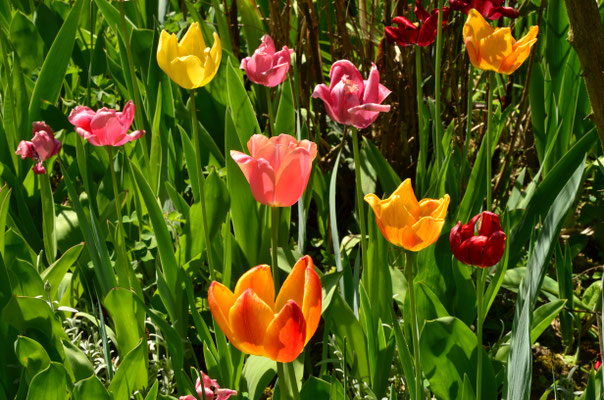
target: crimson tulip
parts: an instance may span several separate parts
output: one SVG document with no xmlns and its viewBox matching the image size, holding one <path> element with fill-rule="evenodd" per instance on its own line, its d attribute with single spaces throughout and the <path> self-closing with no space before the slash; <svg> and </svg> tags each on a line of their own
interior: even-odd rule
<svg viewBox="0 0 604 400">
<path fill-rule="evenodd" d="M 436 7 L 430 14 L 425 10 L 421 4 L 420 0 L 416 0 L 416 4 L 414 12 L 419 21 L 417 25 L 412 22 L 404 16 L 398 16 L 393 19 L 393 23 L 397 24 L 397 27 L 389 26 L 385 28 L 385 33 L 388 40 L 392 42 L 396 42 L 399 46 L 405 47 L 411 45 L 416 45 L 424 47 L 433 43 L 436 39 L 438 23 L 438 15 L 439 11 Z M 443 7 L 443 15 L 442 24 L 445 25 L 448 19 L 450 11 L 449 7 Z"/>
<path fill-rule="evenodd" d="M 504 16 L 508 18 L 517 18 L 519 15 L 519 11 L 511 7 L 502 6 L 505 0 L 450 0 L 451 9 L 461 11 L 465 14 L 468 14 L 471 9 L 475 9 L 486 18 L 492 20 L 496 20 Z"/>
<path fill-rule="evenodd" d="M 499 217 L 491 212 L 485 211 L 473 217 L 468 223 L 464 225 L 460 222 L 450 231 L 450 243 L 453 254 L 460 262 L 470 265 L 477 266 L 482 268 L 495 265 L 501 258 L 504 252 L 506 236 L 501 227 Z M 475 234 L 475 225 L 480 219 L 480 223 L 477 236 Z"/>
</svg>

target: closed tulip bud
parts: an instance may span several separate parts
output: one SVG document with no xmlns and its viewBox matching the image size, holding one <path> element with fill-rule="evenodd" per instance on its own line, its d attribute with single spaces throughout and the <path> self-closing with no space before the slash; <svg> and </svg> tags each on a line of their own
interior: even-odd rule
<svg viewBox="0 0 604 400">
<path fill-rule="evenodd" d="M 269 87 L 273 87 L 282 83 L 286 77 L 291 64 L 291 54 L 294 52 L 286 46 L 283 46 L 282 50 L 277 53 L 272 38 L 268 35 L 262 37 L 262 44 L 256 49 L 251 57 L 244 58 L 241 62 L 240 68 L 244 70 L 252 82 Z"/>
<path fill-rule="evenodd" d="M 450 243 L 453 254 L 460 261 L 468 265 L 478 266 L 482 268 L 495 265 L 501 258 L 504 252 L 506 236 L 501 227 L 499 218 L 496 214 L 486 211 L 473 217 L 468 223 L 464 225 L 460 222 L 450 231 Z M 475 225 L 480 219 L 480 224 L 477 234 L 475 234 Z"/>
<path fill-rule="evenodd" d="M 412 188 L 410 179 L 406 179 L 392 194 L 388 199 L 381 200 L 374 194 L 369 194 L 364 197 L 365 201 L 371 206 L 375 214 L 378 227 L 386 239 L 393 244 L 411 251 L 419 251 L 432 244 L 439 238 L 445 219 L 450 199 L 446 193 L 442 199 L 423 199 L 418 202 Z"/>
<path fill-rule="evenodd" d="M 157 51 L 157 61 L 159 66 L 172 80 L 185 89 L 194 89 L 208 84 L 214 77 L 220 64 L 222 52 L 220 37 L 215 33 L 213 34 L 214 42 L 212 48 L 206 47 L 198 22 L 194 22 L 179 43 L 175 35 L 162 30 Z"/>
<path fill-rule="evenodd" d="M 308 183 L 312 167 L 312 163 L 317 154 L 316 143 L 306 140 L 297 141 L 292 135 L 283 134 L 269 138 L 259 134 L 255 134 L 250 139 L 247 144 L 250 155 L 233 150 L 229 153 L 233 159 L 240 167 L 250 185 L 251 191 L 255 199 L 262 204 L 274 207 L 287 207 L 293 205 L 302 195 Z"/>
<path fill-rule="evenodd" d="M 528 57 L 532 47 L 537 42 L 538 26 L 531 26 L 527 35 L 517 41 L 513 38 L 509 27 L 499 28 L 493 28 L 482 16 L 477 10 L 473 9 L 469 11 L 468 16 L 463 28 L 463 34 L 465 43 L 469 58 L 474 67 L 484 70 L 490 70 L 509 75 L 519 68 Z"/>
<path fill-rule="evenodd" d="M 383 85 L 379 83 L 380 76 L 376 66 L 372 65 L 368 80 L 364 80 L 356 67 L 349 60 L 338 60 L 332 66 L 330 72 L 330 85 L 320 84 L 315 87 L 312 97 L 322 99 L 327 112 L 331 119 L 341 124 L 353 126 L 359 129 L 365 129 L 376 120 L 380 112 L 386 112 L 390 110 L 390 105 L 381 104 L 391 92 Z"/>
<path fill-rule="evenodd" d="M 320 279 L 315 271 L 312 259 L 308 256 L 303 256 L 295 265 L 283 284 L 276 299 L 270 266 L 262 265 L 252 268 L 240 277 L 233 292 L 219 282 L 213 281 L 208 292 L 208 300 L 211 312 L 218 325 L 235 347 L 245 353 L 262 356 L 284 363 L 293 361 L 302 351 L 318 327 L 322 309 L 322 292 Z"/>
</svg>

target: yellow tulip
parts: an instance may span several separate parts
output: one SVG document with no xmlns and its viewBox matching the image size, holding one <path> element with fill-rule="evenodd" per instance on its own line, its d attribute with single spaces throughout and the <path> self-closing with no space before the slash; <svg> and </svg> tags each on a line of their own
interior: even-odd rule
<svg viewBox="0 0 604 400">
<path fill-rule="evenodd" d="M 449 195 L 445 194 L 442 199 L 423 199 L 418 202 L 412 188 L 410 179 L 406 179 L 392 194 L 388 199 L 381 200 L 374 194 L 365 195 L 364 199 L 372 208 L 376 216 L 376 222 L 381 232 L 388 241 L 393 244 L 411 251 L 419 251 L 435 242 L 439 237 L 444 224 L 448 206 L 450 201 Z"/>
<path fill-rule="evenodd" d="M 172 80 L 185 89 L 194 89 L 208 84 L 214 77 L 220 64 L 222 53 L 221 43 L 217 34 L 213 33 L 214 41 L 212 48 L 206 47 L 198 22 L 194 22 L 179 43 L 177 40 L 177 36 L 162 30 L 157 51 L 157 61 L 159 66 Z"/>
<path fill-rule="evenodd" d="M 468 17 L 463 28 L 464 39 L 470 60 L 474 67 L 485 70 L 490 70 L 509 75 L 519 68 L 528 57 L 532 47 L 537 42 L 537 35 L 539 30 L 538 26 L 531 26 L 527 35 L 517 41 L 513 38 L 509 27 L 499 28 L 493 28 L 482 16 L 477 10 L 473 9 L 468 12 Z"/>
</svg>

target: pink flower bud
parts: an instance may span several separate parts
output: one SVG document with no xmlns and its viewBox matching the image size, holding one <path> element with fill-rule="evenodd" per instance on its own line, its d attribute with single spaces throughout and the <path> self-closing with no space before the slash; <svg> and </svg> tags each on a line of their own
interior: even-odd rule
<svg viewBox="0 0 604 400">
<path fill-rule="evenodd" d="M 59 153 L 62 143 L 55 139 L 54 134 L 51 128 L 43 122 L 34 122 L 32 131 L 33 137 L 31 141 L 21 141 L 17 147 L 16 154 L 20 155 L 22 159 L 30 158 L 36 161 L 36 163 L 33 168 L 34 173 L 39 174 L 45 174 L 46 170 L 42 164 L 42 162 L 47 160 Z"/>
<path fill-rule="evenodd" d="M 273 87 L 278 85 L 284 81 L 286 77 L 291 64 L 291 54 L 294 52 L 285 45 L 280 52 L 275 52 L 275 47 L 272 38 L 268 35 L 262 37 L 262 44 L 256 49 L 251 57 L 244 58 L 241 62 L 240 68 L 244 70 L 252 82 L 269 87 Z"/>
</svg>

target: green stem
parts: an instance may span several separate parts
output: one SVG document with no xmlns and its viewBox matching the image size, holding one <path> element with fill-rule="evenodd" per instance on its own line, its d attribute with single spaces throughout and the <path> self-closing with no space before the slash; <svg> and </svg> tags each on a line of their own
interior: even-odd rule
<svg viewBox="0 0 604 400">
<path fill-rule="evenodd" d="M 444 152 L 442 148 L 442 138 L 443 134 L 441 114 L 441 65 L 443 41 L 442 34 L 442 14 L 444 0 L 438 0 L 438 6 L 439 10 L 438 14 L 437 33 L 436 55 L 435 68 L 435 136 L 436 142 L 434 146 L 436 150 L 436 164 L 439 168 L 444 158 Z"/>
<path fill-rule="evenodd" d="M 469 73 L 467 93 L 467 107 L 466 136 L 464 144 L 464 157 L 468 158 L 469 141 L 470 143 L 472 124 L 472 111 L 473 103 L 472 99 L 473 89 L 473 67 L 471 64 L 469 68 Z"/>
<path fill-rule="evenodd" d="M 415 254 L 410 251 L 406 251 L 406 270 L 409 295 L 411 318 L 411 325 L 413 346 L 415 363 L 416 395 L 416 400 L 422 400 L 424 391 L 423 385 L 421 365 L 419 341 L 419 329 L 416 311 L 416 307 L 413 280 L 413 270 L 415 259 Z"/>
<path fill-rule="evenodd" d="M 476 389 L 476 400 L 481 400 L 482 390 L 482 332 L 484 317 L 483 315 L 484 311 L 484 304 L 483 304 L 485 269 L 483 268 L 479 268 L 477 276 L 476 290 L 477 304 L 477 326 L 476 330 L 477 344 L 477 366 Z"/>
<path fill-rule="evenodd" d="M 418 160 L 418 165 L 416 175 L 416 184 L 422 188 L 421 193 L 423 193 L 423 183 L 425 176 L 428 147 L 428 138 L 424 130 L 423 107 L 423 84 L 422 73 L 421 50 L 421 46 L 416 46 L 415 51 L 416 75 L 416 88 L 418 120 L 419 153 Z"/>
<path fill-rule="evenodd" d="M 487 154 L 486 159 L 486 211 L 492 211 L 492 194 L 491 183 L 492 179 L 491 162 L 491 151 L 492 143 L 491 145 L 492 125 L 492 112 L 493 96 L 495 88 L 494 76 L 494 72 L 488 72 L 489 78 L 487 113 L 486 145 Z"/>
<path fill-rule="evenodd" d="M 362 190 L 361 173 L 359 149 L 358 136 L 358 129 L 352 126 L 353 149 L 354 157 L 356 188 L 356 200 L 357 212 L 360 223 L 361 233 L 361 251 L 363 267 L 367 269 L 367 254 L 366 250 L 367 246 L 366 241 L 366 226 Z"/>
<path fill-rule="evenodd" d="M 293 395 L 294 400 L 300 400 L 300 395 L 298 389 L 293 362 L 290 362 L 285 364 L 287 370 L 287 374 L 289 379 L 289 386 L 290 386 L 289 390 Z"/>
<path fill-rule="evenodd" d="M 134 63 L 128 35 L 126 25 L 125 9 L 124 8 L 123 1 L 118 1 L 119 5 L 121 21 L 121 27 L 128 64 L 128 68 L 131 79 L 135 105 L 138 110 L 135 114 L 136 125 L 138 129 L 144 129 L 144 125 L 142 117 L 143 104 L 142 103 L 137 80 L 135 73 Z M 143 147 L 143 152 L 145 161 L 145 165 L 149 165 L 149 157 L 147 148 L 147 144 L 145 140 L 139 140 L 139 141 Z"/>
<path fill-rule="evenodd" d="M 92 71 L 94 50 L 95 46 L 94 39 L 94 0 L 90 0 L 90 7 L 89 11 L 90 23 L 90 38 L 91 42 L 88 73 L 87 82 L 87 104 L 90 108 L 91 104 L 91 87 Z"/>
<path fill-rule="evenodd" d="M 271 242 L 272 264 L 272 272 L 274 285 L 275 289 L 275 293 L 278 293 L 279 286 L 280 280 L 279 281 L 278 258 L 278 241 L 279 219 L 279 207 L 270 207 L 271 211 L 271 236 L 272 244 Z"/>
<path fill-rule="evenodd" d="M 192 120 L 193 139 L 194 143 L 197 172 L 199 191 L 197 200 L 200 202 L 202 215 L 202 222 L 208 262 L 208 266 L 211 280 L 216 280 L 213 256 L 211 249 L 212 245 L 210 238 L 209 230 L 207 220 L 207 213 L 205 201 L 205 190 L 204 192 L 205 179 L 202 168 L 200 143 L 198 129 L 198 124 L 195 99 L 195 92 L 193 88 L 190 93 L 190 109 Z"/>
<path fill-rule="evenodd" d="M 289 386 L 287 383 L 287 379 L 285 375 L 284 364 L 285 363 L 277 362 L 277 368 L 279 380 L 280 394 L 280 399 L 283 400 L 290 400 L 291 396 L 289 392 Z"/>
<path fill-rule="evenodd" d="M 116 174 L 114 168 L 114 161 L 113 146 L 105 146 L 107 150 L 109 158 L 109 167 L 111 174 L 113 191 L 114 193 L 114 200 L 116 211 L 116 215 L 118 222 L 117 231 L 116 258 L 116 269 L 120 286 L 126 288 L 130 288 L 130 279 L 129 268 L 127 268 L 128 259 L 124 244 L 124 232 L 121 209 L 121 202 Z"/>
<path fill-rule="evenodd" d="M 265 95 L 266 94 L 267 109 L 269 121 L 268 122 L 268 132 L 270 136 L 276 136 L 277 134 L 275 131 L 274 116 L 272 102 L 271 93 L 271 89 L 268 87 L 266 87 Z"/>
</svg>

